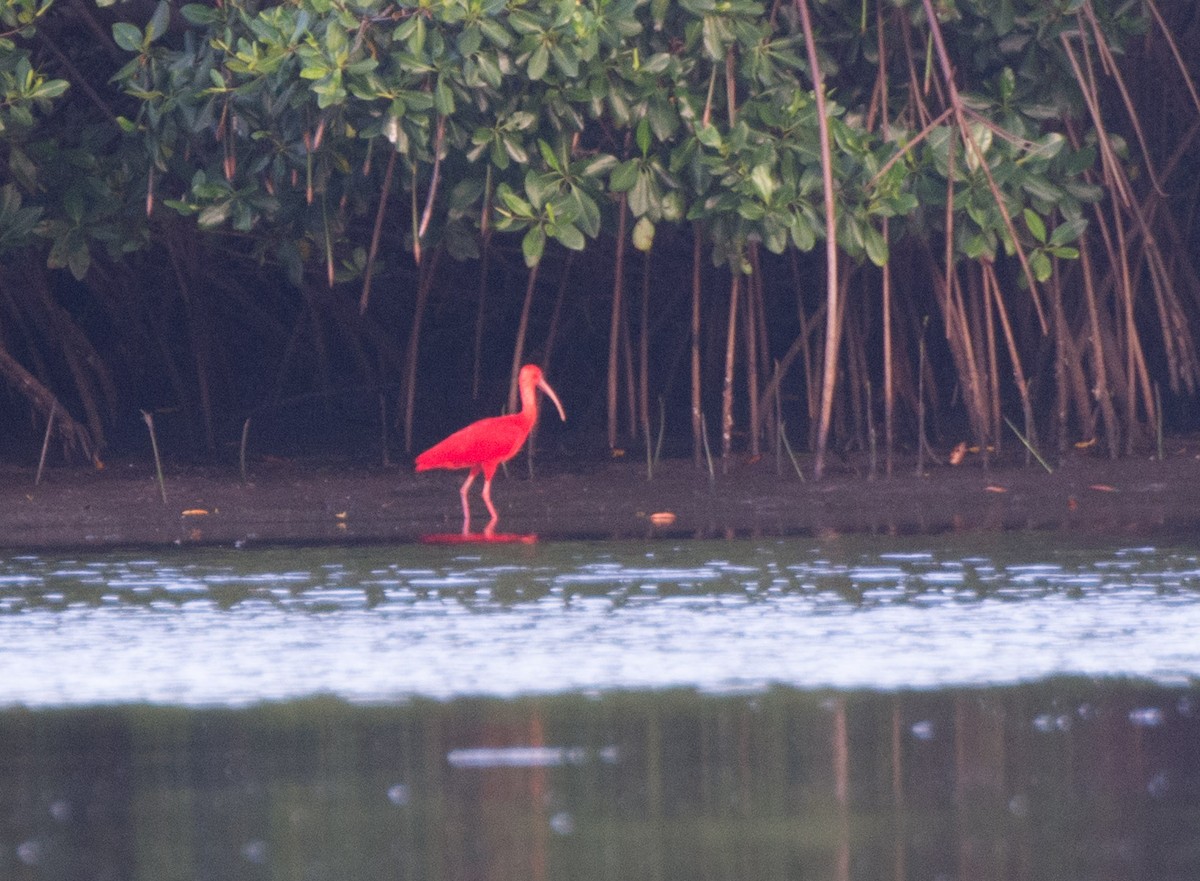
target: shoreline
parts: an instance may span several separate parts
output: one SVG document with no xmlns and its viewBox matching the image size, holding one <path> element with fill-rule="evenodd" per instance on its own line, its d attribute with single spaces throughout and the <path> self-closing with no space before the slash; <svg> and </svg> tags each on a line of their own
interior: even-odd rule
<svg viewBox="0 0 1200 881">
<path fill-rule="evenodd" d="M 850 533 L 911 535 L 977 531 L 1054 530 L 1102 535 L 1182 538 L 1200 534 L 1200 438 L 1173 438 L 1162 461 L 1144 456 L 1115 459 L 1074 451 L 1050 474 L 1038 465 L 995 464 L 986 469 L 970 457 L 964 464 L 933 466 L 917 477 L 910 458 L 889 477 L 868 478 L 865 457 L 836 460 L 822 481 L 801 480 L 786 460 L 778 474 L 774 457 L 730 459 L 727 473 L 695 469 L 689 459 L 662 460 L 648 481 L 645 464 L 626 459 L 537 459 L 537 477 L 529 479 L 525 457 L 519 454 L 497 477 L 492 494 L 501 516 L 496 531 L 503 540 L 703 538 L 822 536 Z M 222 546 L 333 545 L 462 540 L 458 489 L 465 472 L 413 472 L 409 466 L 365 466 L 330 460 L 274 460 L 255 462 L 245 483 L 235 466 L 166 466 L 164 505 L 151 461 L 121 460 L 99 470 L 84 466 L 49 468 L 36 488 L 33 468 L 7 466 L 0 475 L 0 547 L 9 552 Z M 476 485 L 472 493 L 473 529 L 483 529 L 486 513 Z M 799 460 L 807 477 L 811 456 Z"/>
</svg>

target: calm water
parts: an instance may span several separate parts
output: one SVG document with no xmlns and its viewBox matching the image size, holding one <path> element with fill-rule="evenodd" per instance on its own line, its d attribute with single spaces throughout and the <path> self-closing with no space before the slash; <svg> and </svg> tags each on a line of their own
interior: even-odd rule
<svg viewBox="0 0 1200 881">
<path fill-rule="evenodd" d="M 191 550 L 159 556 L 11 557 L 0 565 L 0 879 L 318 879 L 898 879 L 1195 879 L 1200 852 L 1200 543 L 1141 548 L 1039 534 L 934 538 L 416 546 L 235 551 Z"/>
</svg>

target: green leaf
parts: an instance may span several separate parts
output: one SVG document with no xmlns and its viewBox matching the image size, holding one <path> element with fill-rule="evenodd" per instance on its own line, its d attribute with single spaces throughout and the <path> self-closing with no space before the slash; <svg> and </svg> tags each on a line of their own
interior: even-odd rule
<svg viewBox="0 0 1200 881">
<path fill-rule="evenodd" d="M 128 22 L 117 22 L 112 27 L 113 39 L 120 48 L 130 52 L 141 52 L 143 40 L 142 31 L 135 25 Z"/>
<path fill-rule="evenodd" d="M 545 45 L 538 45 L 531 55 L 527 67 L 527 73 L 530 79 L 534 81 L 539 81 L 543 79 L 548 69 L 549 59 L 549 52 Z"/>
<path fill-rule="evenodd" d="M 970 137 L 970 143 L 964 143 L 965 160 L 968 168 L 973 172 L 979 169 L 982 161 L 984 161 L 993 141 L 993 135 L 992 130 L 980 122 L 973 121 L 966 124 Z"/>
<path fill-rule="evenodd" d="M 219 226 L 225 222 L 229 215 L 231 206 L 228 200 L 214 205 L 210 205 L 201 210 L 197 220 L 198 225 L 203 228 L 214 228 Z"/>
<path fill-rule="evenodd" d="M 525 175 L 525 190 L 530 202 L 535 209 L 539 209 L 557 194 L 559 188 L 558 179 L 555 175 L 539 173 L 531 170 Z"/>
<path fill-rule="evenodd" d="M 1100 201 L 1104 196 L 1104 190 L 1100 185 L 1088 183 L 1081 180 L 1073 180 L 1064 183 L 1064 189 L 1072 196 L 1082 202 L 1094 203 Z"/>
<path fill-rule="evenodd" d="M 195 3 L 187 3 L 179 10 L 188 23 L 196 26 L 205 27 L 217 24 L 222 21 L 223 16 L 221 10 L 207 4 Z"/>
<path fill-rule="evenodd" d="M 632 234 L 632 243 L 637 250 L 644 252 L 650 251 L 652 247 L 655 233 L 655 224 L 647 217 L 644 216 L 639 218 L 634 227 Z"/>
<path fill-rule="evenodd" d="M 643 157 L 645 157 L 649 154 L 651 145 L 651 132 L 649 122 L 644 116 L 639 122 L 636 131 L 636 142 Z"/>
<path fill-rule="evenodd" d="M 183 216 L 190 216 L 196 213 L 197 209 L 194 205 L 178 200 L 170 199 L 164 199 L 163 204 Z"/>
<path fill-rule="evenodd" d="M 703 44 L 706 56 L 710 61 L 719 62 L 724 61 L 725 45 L 729 38 L 728 30 L 723 18 L 716 15 L 705 15 L 702 27 Z"/>
<path fill-rule="evenodd" d="M 760 202 L 745 200 L 740 200 L 737 206 L 738 215 L 744 219 L 752 222 L 762 220 L 766 215 L 766 210 Z"/>
<path fill-rule="evenodd" d="M 652 98 L 647 106 L 647 116 L 652 132 L 659 141 L 670 141 L 680 125 L 680 117 L 673 103 L 664 99 L 657 100 Z"/>
<path fill-rule="evenodd" d="M 479 25 L 480 29 L 490 42 L 498 48 L 503 49 L 508 48 L 512 41 L 512 36 L 498 20 L 487 17 L 479 19 Z"/>
<path fill-rule="evenodd" d="M 990 235 L 980 232 L 975 232 L 965 237 L 961 245 L 962 253 L 970 259 L 975 260 L 985 255 L 990 259 L 995 259 L 994 244 Z"/>
<path fill-rule="evenodd" d="M 547 167 L 557 172 L 561 173 L 563 169 L 562 163 L 552 147 L 543 139 L 539 138 L 538 143 L 539 151 Z"/>
<path fill-rule="evenodd" d="M 508 23 L 518 34 L 537 34 L 541 32 L 543 27 L 542 21 L 532 13 L 519 9 L 513 9 L 508 16 Z"/>
<path fill-rule="evenodd" d="M 889 255 L 888 243 L 881 233 L 871 224 L 864 224 L 862 227 L 863 241 L 866 253 L 868 257 L 874 265 L 881 268 L 887 264 Z"/>
<path fill-rule="evenodd" d="M 439 115 L 447 117 L 453 116 L 455 111 L 455 103 L 452 90 L 444 77 L 439 76 L 435 88 L 435 106 Z"/>
<path fill-rule="evenodd" d="M 573 224 L 569 223 L 553 224 L 550 230 L 551 235 L 561 244 L 571 250 L 582 251 L 586 244 L 585 235 Z"/>
<path fill-rule="evenodd" d="M 459 33 L 456 43 L 457 49 L 459 54 L 464 57 L 468 57 L 478 52 L 482 44 L 482 30 L 476 25 L 469 26 Z"/>
<path fill-rule="evenodd" d="M 1030 266 L 1037 281 L 1044 282 L 1051 277 L 1053 269 L 1053 265 L 1049 256 L 1044 251 L 1036 251 L 1030 255 L 1029 260 Z"/>
<path fill-rule="evenodd" d="M 539 263 L 544 252 L 546 237 L 545 233 L 540 227 L 534 226 L 529 229 L 522 240 L 522 250 L 526 266 L 531 268 Z"/>
<path fill-rule="evenodd" d="M 754 167 L 751 172 L 750 179 L 759 198 L 769 203 L 778 186 L 778 182 L 774 177 L 771 166 L 766 163 L 760 163 Z"/>
<path fill-rule="evenodd" d="M 1015 91 L 1015 75 L 1011 67 L 1006 66 L 1000 74 L 999 89 L 1002 101 L 1007 105 Z M 1011 15 L 1011 0 L 1002 0 L 1002 3 L 1007 2 L 1010 8 L 1009 11 Z M 1009 26 L 1011 29 L 1011 21 Z"/>
<path fill-rule="evenodd" d="M 722 137 L 720 132 L 716 127 L 711 124 L 707 124 L 696 130 L 696 136 L 702 145 L 711 149 L 717 149 L 721 147 L 722 141 Z"/>
<path fill-rule="evenodd" d="M 449 199 L 449 208 L 452 213 L 464 213 L 476 205 L 484 191 L 484 183 L 480 178 L 471 177 L 462 179 L 452 188 Z"/>
<path fill-rule="evenodd" d="M 31 99 L 46 100 L 52 99 L 60 96 L 67 91 L 70 85 L 68 81 L 56 79 L 40 82 L 26 97 Z"/>
<path fill-rule="evenodd" d="M 789 232 L 794 246 L 800 251 L 805 253 L 810 252 L 816 245 L 816 228 L 803 214 L 797 212 L 792 215 L 789 225 Z"/>
<path fill-rule="evenodd" d="M 518 136 L 508 133 L 504 133 L 501 137 L 501 141 L 505 152 L 511 160 L 521 165 L 527 164 L 529 160 L 529 155 L 522 141 Z M 507 167 L 507 163 L 501 165 L 495 162 L 500 167 Z"/>
<path fill-rule="evenodd" d="M 81 241 L 78 245 L 70 250 L 67 257 L 67 262 L 69 270 L 77 281 L 81 281 L 85 278 L 90 267 L 90 252 L 86 245 Z"/>
<path fill-rule="evenodd" d="M 1029 230 L 1037 242 L 1045 245 L 1047 233 L 1044 222 L 1040 216 L 1030 208 L 1025 208 L 1023 212 L 1025 222 Z"/>
<path fill-rule="evenodd" d="M 641 62 L 640 72 L 647 75 L 656 76 L 666 72 L 670 66 L 672 57 L 670 53 L 664 51 L 656 53 L 643 61 Z"/>
<path fill-rule="evenodd" d="M 993 27 L 998 36 L 1005 36 L 1013 29 L 1015 22 L 1015 16 L 1012 0 L 995 0 L 991 4 L 990 15 Z M 1009 97 L 1005 96 L 1006 102 Z"/>
<path fill-rule="evenodd" d="M 532 218 L 536 213 L 533 205 L 510 189 L 500 189 L 497 194 L 504 206 L 509 212 L 518 217 L 525 219 Z"/>
<path fill-rule="evenodd" d="M 574 205 L 574 212 L 577 216 L 576 223 L 587 236 L 594 238 L 599 235 L 601 224 L 601 216 L 599 208 L 594 199 L 576 186 L 571 192 L 570 197 Z"/>
<path fill-rule="evenodd" d="M 610 188 L 616 192 L 627 192 L 632 189 L 638 180 L 639 166 L 637 160 L 628 160 L 617 165 L 610 176 Z"/>
<path fill-rule="evenodd" d="M 685 201 L 682 192 L 677 189 L 672 189 L 665 194 L 662 202 L 661 211 L 664 220 L 676 222 L 683 219 L 685 212 Z"/>
<path fill-rule="evenodd" d="M 1059 154 L 1067 143 L 1066 138 L 1059 132 L 1050 132 L 1038 139 L 1035 146 L 1030 152 L 1030 157 L 1043 160 L 1050 160 Z"/>
<path fill-rule="evenodd" d="M 659 188 L 655 186 L 651 175 L 644 171 L 639 171 L 635 184 L 628 192 L 628 204 L 631 211 L 637 218 L 644 215 L 661 216 L 661 196 Z"/>
<path fill-rule="evenodd" d="M 160 0 L 151 19 L 147 25 L 145 33 L 145 39 L 147 44 L 151 43 L 167 32 L 170 20 L 171 4 L 166 0 Z"/>
<path fill-rule="evenodd" d="M 555 44 L 551 50 L 557 68 L 568 77 L 573 78 L 577 77 L 579 73 L 578 54 L 574 46 Z"/>
<path fill-rule="evenodd" d="M 1088 222 L 1084 217 L 1058 225 L 1051 233 L 1048 242 L 1053 247 L 1059 247 L 1079 239 L 1087 227 Z"/>
<path fill-rule="evenodd" d="M 584 177 L 593 178 L 599 177 L 613 169 L 618 163 L 616 157 L 610 154 L 598 154 L 586 160 L 581 172 Z"/>
<path fill-rule="evenodd" d="M 762 232 L 764 245 L 772 254 L 782 254 L 786 251 L 788 239 L 788 230 L 777 215 L 769 215 L 764 219 Z"/>
<path fill-rule="evenodd" d="M 1048 203 L 1054 203 L 1063 197 L 1063 191 L 1041 175 L 1029 174 L 1021 180 L 1021 187 L 1036 198 Z"/>
</svg>

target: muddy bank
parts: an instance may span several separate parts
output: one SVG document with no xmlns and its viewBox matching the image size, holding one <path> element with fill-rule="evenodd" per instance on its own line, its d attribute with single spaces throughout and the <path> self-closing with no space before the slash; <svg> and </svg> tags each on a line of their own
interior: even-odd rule
<svg viewBox="0 0 1200 881">
<path fill-rule="evenodd" d="M 532 480 L 522 456 L 495 478 L 494 498 L 501 515 L 498 531 L 546 539 L 591 538 L 766 536 L 836 532 L 915 533 L 952 530 L 1061 529 L 1139 536 L 1200 534 L 1200 437 L 1171 442 L 1163 461 L 1144 456 L 1114 460 L 1085 452 L 1072 454 L 1050 474 L 1037 464 L 984 465 L 970 458 L 959 466 L 933 465 L 917 476 L 913 461 L 898 462 L 891 477 L 870 477 L 867 459 L 834 460 L 822 481 L 801 480 L 785 458 L 779 471 L 772 456 L 751 462 L 739 457 L 712 478 L 687 460 L 664 460 L 647 480 L 645 463 L 625 458 L 564 461 L 542 456 Z M 81 467 L 49 469 L 35 488 L 33 468 L 7 466 L 0 474 L 0 545 L 10 551 L 47 548 L 345 542 L 411 542 L 432 535 L 453 535 L 462 529 L 458 493 L 462 472 L 413 473 L 408 467 L 363 467 L 328 462 L 275 460 L 253 463 L 244 482 L 236 467 L 166 467 L 164 502 L 150 461 L 110 462 L 103 470 Z M 473 493 L 474 529 L 483 528 L 485 508 Z M 809 458 L 800 463 L 811 476 Z"/>
</svg>

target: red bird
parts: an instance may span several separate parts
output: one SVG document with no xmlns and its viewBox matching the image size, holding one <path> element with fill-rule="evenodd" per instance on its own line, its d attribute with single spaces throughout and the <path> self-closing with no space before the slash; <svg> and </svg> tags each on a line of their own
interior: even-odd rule
<svg viewBox="0 0 1200 881">
<path fill-rule="evenodd" d="M 469 535 L 470 509 L 467 492 L 480 471 L 485 475 L 482 496 L 491 516 L 484 534 L 492 533 L 499 517 L 491 499 L 491 484 L 499 464 L 513 457 L 524 443 L 538 417 L 537 389 L 542 389 L 554 403 L 562 420 L 567 420 L 562 405 L 538 366 L 529 364 L 521 368 L 518 379 L 521 407 L 520 413 L 481 419 L 452 434 L 416 457 L 415 470 L 470 468 L 469 473 L 460 490 L 463 514 L 463 535 Z"/>
</svg>

